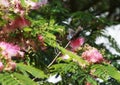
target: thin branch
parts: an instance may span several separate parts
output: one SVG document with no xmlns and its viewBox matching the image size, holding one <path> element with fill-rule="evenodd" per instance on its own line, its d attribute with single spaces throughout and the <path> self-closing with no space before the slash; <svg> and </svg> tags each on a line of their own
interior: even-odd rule
<svg viewBox="0 0 120 85">
<path fill-rule="evenodd" d="M 59 56 L 61 53 L 62 52 L 59 52 L 49 65 L 47 67 L 49 68 L 55 61 Z M 65 47 L 66 49 L 68 47 L 71 41 L 69 41 Z"/>
</svg>

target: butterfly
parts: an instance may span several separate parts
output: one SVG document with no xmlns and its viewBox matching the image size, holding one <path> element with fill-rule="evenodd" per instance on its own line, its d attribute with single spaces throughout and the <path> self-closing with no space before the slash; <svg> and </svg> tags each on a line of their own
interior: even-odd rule
<svg viewBox="0 0 120 85">
<path fill-rule="evenodd" d="M 77 36 L 78 38 L 80 33 L 83 29 L 80 25 L 75 32 L 74 30 L 70 28 L 68 29 L 68 33 L 67 38 L 69 41 L 77 38 Z"/>
</svg>

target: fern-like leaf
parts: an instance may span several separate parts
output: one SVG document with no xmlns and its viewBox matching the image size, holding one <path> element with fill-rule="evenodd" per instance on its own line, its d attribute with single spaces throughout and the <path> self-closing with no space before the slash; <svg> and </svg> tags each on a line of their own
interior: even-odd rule
<svg viewBox="0 0 120 85">
<path fill-rule="evenodd" d="M 25 76 L 18 73 L 14 73 L 16 72 L 12 73 L 8 73 L 0 74 L 0 83 L 3 85 L 37 85 L 37 83 L 33 81 L 29 78 Z"/>
<path fill-rule="evenodd" d="M 88 75 L 86 79 L 89 83 L 93 85 L 97 85 L 97 81 L 96 83 L 95 79 Z"/>
<path fill-rule="evenodd" d="M 42 70 L 35 68 L 31 66 L 25 65 L 21 63 L 19 63 L 18 65 L 17 63 L 17 68 L 22 71 L 25 71 L 29 73 L 35 77 L 38 78 L 46 78 L 48 76 L 46 75 L 45 74 Z"/>
<path fill-rule="evenodd" d="M 109 78 L 109 76 L 115 79 L 120 82 L 120 71 L 119 71 L 114 67 L 110 65 L 103 65 L 95 64 L 97 65 L 93 65 L 91 70 L 95 70 L 96 71 L 92 74 L 95 75 L 105 80 Z"/>
</svg>

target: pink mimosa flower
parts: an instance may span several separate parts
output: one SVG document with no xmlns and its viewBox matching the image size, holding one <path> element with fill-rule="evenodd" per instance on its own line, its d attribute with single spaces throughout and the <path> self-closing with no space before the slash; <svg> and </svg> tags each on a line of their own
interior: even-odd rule
<svg viewBox="0 0 120 85">
<path fill-rule="evenodd" d="M 5 7 L 9 7 L 10 4 L 9 4 L 8 0 L 0 0 L 0 5 L 4 6 Z"/>
<path fill-rule="evenodd" d="M 8 61 L 7 67 L 4 69 L 7 71 L 12 71 L 10 70 L 14 71 L 16 67 L 16 63 L 12 61 L 10 61 L 9 63 Z"/>
<path fill-rule="evenodd" d="M 3 71 L 4 66 L 2 62 L 0 62 L 0 72 Z"/>
<path fill-rule="evenodd" d="M 12 27 L 14 28 L 12 29 L 16 28 L 20 28 L 30 25 L 30 22 L 26 19 L 23 17 L 17 17 L 16 19 L 12 21 L 9 25 Z"/>
<path fill-rule="evenodd" d="M 86 60 L 91 63 L 100 63 L 104 60 L 103 57 L 97 49 L 93 48 L 94 49 L 90 49 L 82 53 L 82 58 Z"/>
<path fill-rule="evenodd" d="M 18 17 L 14 20 L 10 22 L 12 23 L 7 24 L 4 28 L 3 26 L 3 31 L 8 32 L 10 32 L 18 28 L 22 28 L 26 26 L 29 26 L 30 24 L 29 20 L 28 20 L 23 17 Z"/>
<path fill-rule="evenodd" d="M 83 46 L 84 40 L 84 38 L 76 38 L 78 39 L 71 40 L 70 46 L 73 50 L 77 50 L 82 44 Z"/>
<path fill-rule="evenodd" d="M 31 0 L 27 0 L 25 1 L 26 5 L 30 6 L 30 9 L 37 9 L 43 5 L 47 4 L 48 0 L 42 0 L 38 2 L 34 2 Z"/>
<path fill-rule="evenodd" d="M 20 52 L 19 54 L 20 50 L 20 47 L 19 46 L 8 43 L 4 42 L 0 42 L 0 48 L 3 50 L 1 52 L 3 56 L 4 56 L 9 59 L 10 58 L 14 56 L 17 56 L 18 54 L 21 55 Z M 22 53 L 22 55 L 22 57 L 23 55 Z"/>
<path fill-rule="evenodd" d="M 22 5 L 21 6 L 21 1 L 19 0 L 12 0 L 11 2 L 14 6 L 14 12 L 17 13 L 19 13 L 22 17 L 24 15 L 24 11 Z"/>
<path fill-rule="evenodd" d="M 26 53 L 19 51 L 18 50 L 18 54 L 22 57 L 24 57 L 24 54 Z"/>
</svg>

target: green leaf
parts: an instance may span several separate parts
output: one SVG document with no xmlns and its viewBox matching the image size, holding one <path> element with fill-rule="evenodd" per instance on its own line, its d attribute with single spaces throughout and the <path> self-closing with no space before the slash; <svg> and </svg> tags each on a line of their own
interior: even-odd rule
<svg viewBox="0 0 120 85">
<path fill-rule="evenodd" d="M 119 71 L 114 67 L 110 65 L 106 66 L 103 67 L 109 72 L 107 73 L 113 78 L 119 81 L 120 83 L 120 71 Z"/>
<path fill-rule="evenodd" d="M 40 78 L 46 78 L 47 76 L 43 71 L 34 67 L 27 65 L 25 65 L 20 63 L 16 65 L 18 66 L 17 67 L 18 69 L 23 71 L 23 70 L 29 73 L 35 77 Z"/>
<path fill-rule="evenodd" d="M 18 73 L 13 73 L 13 77 L 17 78 L 18 81 L 24 85 L 36 85 L 38 84 L 34 82 L 30 79 L 29 78 Z"/>
<path fill-rule="evenodd" d="M 93 85 L 97 85 L 97 82 L 95 81 L 96 80 L 91 77 L 92 76 L 87 76 L 86 80 L 91 84 Z"/>
<path fill-rule="evenodd" d="M 26 27 L 23 29 L 25 32 L 29 32 L 32 31 L 32 28 Z"/>
<path fill-rule="evenodd" d="M 91 70 L 95 70 L 96 71 L 92 74 L 95 75 L 105 80 L 109 78 L 109 76 L 110 76 L 120 82 L 120 71 L 119 71 L 114 67 L 110 65 L 102 65 L 96 64 L 98 65 L 93 65 L 91 68 Z"/>
<path fill-rule="evenodd" d="M 38 2 L 40 0 L 31 0 L 34 2 Z"/>
<path fill-rule="evenodd" d="M 23 7 L 25 7 L 26 6 L 25 1 L 26 0 L 20 0 Z"/>
<path fill-rule="evenodd" d="M 69 69 L 70 70 L 74 69 L 71 67 L 73 67 L 73 64 L 69 64 L 61 63 L 59 64 L 55 64 L 50 67 L 52 69 L 49 71 L 53 71 L 63 73 L 61 72 L 65 73 L 68 73 Z M 71 69 L 71 68 L 72 68 L 72 69 Z"/>
<path fill-rule="evenodd" d="M 79 63 L 79 65 L 83 67 L 87 65 L 89 65 L 89 63 L 84 60 L 79 56 L 74 53 L 69 51 L 62 47 L 58 46 L 58 47 L 62 52 L 63 54 L 67 54 L 68 55 L 74 60 L 78 63 Z"/>
<path fill-rule="evenodd" d="M 25 76 L 15 72 L 13 73 L 6 73 L 0 74 L 0 83 L 3 85 L 37 85 L 37 83 L 33 81 L 29 78 Z"/>
<path fill-rule="evenodd" d="M 91 71 L 93 71 L 92 75 L 94 75 L 98 77 L 99 77 L 104 80 L 108 80 L 109 76 L 108 72 L 107 71 L 104 67 L 103 65 L 94 65 L 90 68 L 92 68 Z M 95 72 L 94 73 L 94 71 L 95 71 Z"/>
</svg>

